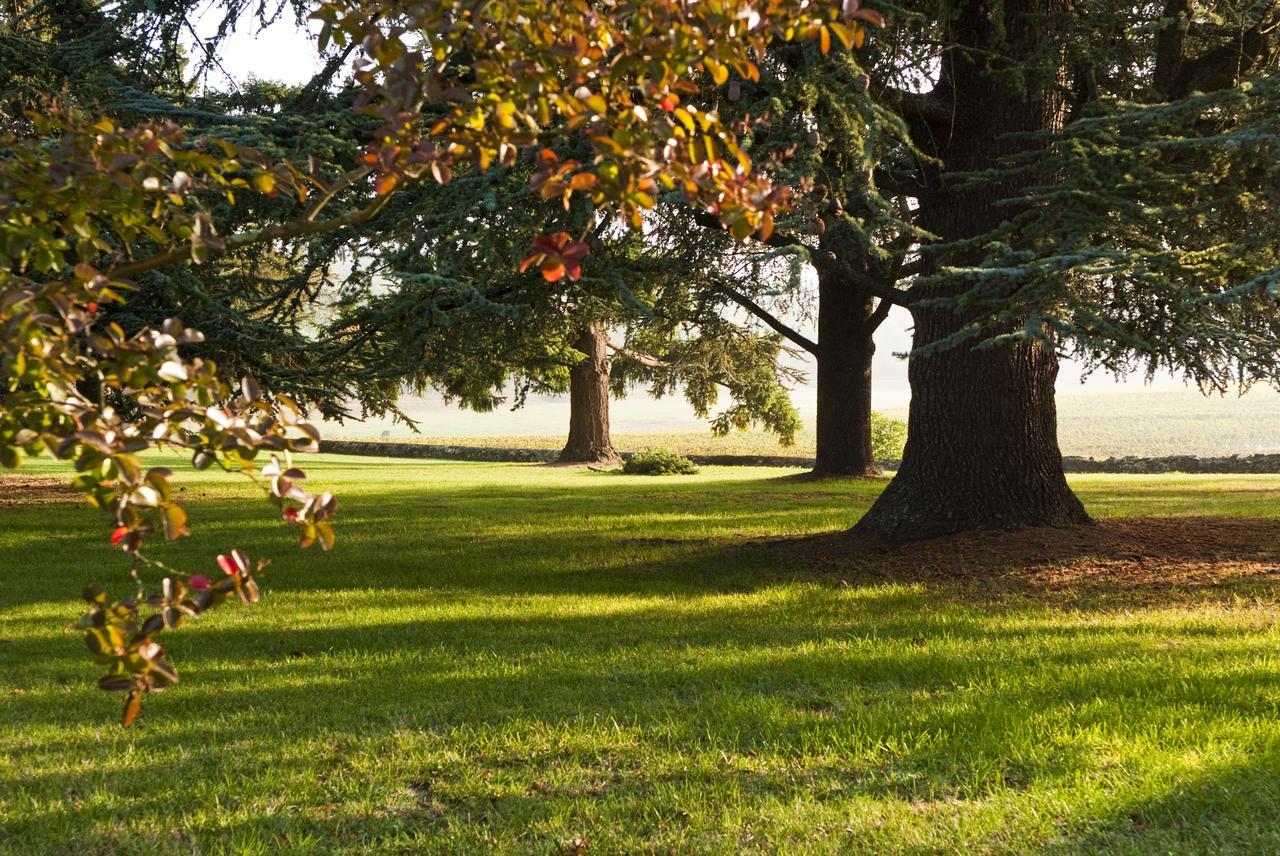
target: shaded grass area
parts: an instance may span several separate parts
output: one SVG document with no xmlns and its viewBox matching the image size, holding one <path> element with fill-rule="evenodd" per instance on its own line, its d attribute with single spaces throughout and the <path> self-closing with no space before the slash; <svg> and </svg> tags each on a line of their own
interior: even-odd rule
<svg viewBox="0 0 1280 856">
<path fill-rule="evenodd" d="M 796 480 L 770 470 L 706 468 L 699 476 L 666 480 L 541 467 L 322 457 L 309 466 L 313 480 L 340 493 L 339 549 L 328 555 L 297 553 L 251 489 L 205 474 L 183 474 L 197 533 L 163 557 L 202 570 L 211 551 L 231 545 L 274 557 L 263 605 L 217 612 L 166 641 L 184 682 L 147 702 L 140 724 L 125 732 L 113 725 L 120 698 L 96 692 L 79 635 L 61 629 L 78 612 L 73 593 L 95 577 L 128 591 L 124 564 L 105 548 L 106 525 L 94 511 L 70 505 L 0 506 L 0 852 L 557 852 L 581 838 L 591 853 L 1273 852 L 1280 849 L 1280 643 L 1271 578 L 1199 586 L 1165 602 L 1086 593 L 986 596 L 971 582 L 862 575 L 855 566 L 823 568 L 768 543 L 845 528 L 871 503 L 882 482 Z M 1280 516 L 1280 477 L 1086 476 L 1072 482 L 1099 516 Z M 36 461 L 29 476 L 57 471 Z"/>
</svg>

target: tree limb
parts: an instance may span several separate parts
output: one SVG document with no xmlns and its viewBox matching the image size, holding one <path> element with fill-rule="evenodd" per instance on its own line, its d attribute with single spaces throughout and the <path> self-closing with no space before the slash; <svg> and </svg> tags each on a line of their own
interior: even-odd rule
<svg viewBox="0 0 1280 856">
<path fill-rule="evenodd" d="M 698 210 L 693 212 L 693 219 L 697 224 L 709 229 L 724 232 L 725 228 L 717 216 L 705 211 Z M 768 246 L 779 248 L 783 248 L 802 245 L 799 239 L 782 232 L 774 232 L 768 239 L 760 242 Z"/>
<path fill-rule="evenodd" d="M 819 348 L 818 343 L 804 336 L 778 319 L 772 314 L 746 296 L 721 281 L 716 283 L 716 289 L 727 296 L 734 302 L 762 321 L 776 332 L 810 353 L 816 355 Z"/>
<path fill-rule="evenodd" d="M 1269 2 L 1254 24 L 1226 43 L 1219 45 L 1192 59 L 1184 59 L 1169 84 L 1169 91 L 1164 95 L 1171 99 L 1183 98 L 1195 91 L 1210 92 L 1234 86 L 1241 77 L 1249 73 L 1255 65 L 1267 55 L 1274 37 L 1274 31 L 1280 23 L 1277 19 L 1277 2 Z"/>
<path fill-rule="evenodd" d="M 869 337 L 878 329 L 887 317 L 894 305 L 887 300 L 879 300 L 874 310 L 863 324 L 863 334 Z"/>
<path fill-rule="evenodd" d="M 606 346 L 616 353 L 634 360 L 642 365 L 653 368 L 671 368 L 671 364 L 650 355 L 633 351 L 624 346 L 609 340 Z"/>
<path fill-rule="evenodd" d="M 934 98 L 932 92 L 918 93 L 891 87 L 884 87 L 879 95 L 882 103 L 909 121 L 913 120 L 929 124 L 949 123 L 953 117 L 951 108 Z"/>
</svg>

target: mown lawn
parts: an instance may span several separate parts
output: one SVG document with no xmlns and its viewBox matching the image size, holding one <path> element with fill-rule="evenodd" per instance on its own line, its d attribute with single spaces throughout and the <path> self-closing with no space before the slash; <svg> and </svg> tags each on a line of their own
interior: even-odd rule
<svg viewBox="0 0 1280 856">
<path fill-rule="evenodd" d="M 171 635 L 166 644 L 184 682 L 147 702 L 137 726 L 115 726 L 120 698 L 95 691 L 80 635 L 63 629 L 79 613 L 75 593 L 92 578 L 129 590 L 124 563 L 105 547 L 105 522 L 90 508 L 61 504 L 0 507 L 0 853 L 356 852 L 679 853 L 1280 853 L 1280 637 L 1270 576 L 1171 594 L 1167 602 L 1014 591 L 984 598 L 981 584 L 860 579 L 813 568 L 765 541 L 847 527 L 880 489 L 877 483 L 801 481 L 776 470 L 706 469 L 696 478 L 653 479 L 539 467 L 325 457 L 310 465 L 313 478 L 341 496 L 339 547 L 330 555 L 299 553 L 250 489 L 214 475 L 183 473 L 197 534 L 164 557 L 190 567 L 227 544 L 275 558 L 258 608 L 227 608 Z M 1079 477 L 1073 482 L 1097 515 L 1280 515 L 1280 477 Z M 55 471 L 36 461 L 27 474 Z"/>
</svg>

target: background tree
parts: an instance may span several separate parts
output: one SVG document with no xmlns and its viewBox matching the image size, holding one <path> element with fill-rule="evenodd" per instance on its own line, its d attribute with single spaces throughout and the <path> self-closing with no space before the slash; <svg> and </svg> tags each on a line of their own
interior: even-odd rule
<svg viewBox="0 0 1280 856">
<path fill-rule="evenodd" d="M 400 380 L 419 393 L 433 387 L 464 407 L 487 412 L 502 404 L 510 387 L 518 408 L 529 394 L 569 393 L 570 431 L 560 462 L 608 464 L 618 460 L 609 433 L 609 397 L 620 397 L 637 384 L 647 384 L 656 396 L 681 390 L 700 415 L 708 418 L 723 387 L 735 402 L 712 422 L 718 432 L 758 422 L 790 443 L 799 422 L 782 382 L 795 379 L 778 362 L 782 352 L 774 337 L 762 337 L 717 316 L 687 271 L 706 268 L 689 260 L 704 249 L 655 219 L 642 235 L 600 221 L 585 244 L 591 254 L 556 282 L 518 265 L 529 254 L 524 235 L 582 228 L 580 220 L 594 216 L 589 206 L 551 207 L 529 186 L 530 166 L 455 177 L 446 193 L 427 187 L 397 195 L 386 215 L 391 227 L 370 237 L 359 253 L 362 260 L 347 279 L 348 297 L 327 339 L 371 352 L 358 361 L 378 368 L 371 381 Z"/>
<path fill-rule="evenodd" d="M 918 228 L 904 188 L 891 180 L 893 163 L 915 156 L 909 134 L 898 117 L 869 98 L 870 73 L 902 73 L 901 58 L 883 59 L 872 44 L 855 59 L 850 53 L 823 53 L 817 46 L 779 45 L 772 47 L 758 81 L 739 80 L 726 92 L 710 90 L 711 106 L 743 123 L 754 121 L 747 148 L 755 158 L 774 158 L 776 179 L 806 192 L 769 237 L 740 244 L 722 235 L 715 288 L 719 301 L 749 314 L 813 357 L 816 367 L 816 475 L 878 475 L 872 428 L 872 361 L 875 351 L 874 335 L 894 304 L 877 296 L 913 274 L 909 259 L 913 246 L 927 236 Z M 818 335 L 812 339 L 795 328 L 787 316 L 814 323 Z M 806 263 L 813 269 L 816 292 L 798 272 Z M 714 218 L 703 216 L 696 221 L 718 232 Z"/>
</svg>

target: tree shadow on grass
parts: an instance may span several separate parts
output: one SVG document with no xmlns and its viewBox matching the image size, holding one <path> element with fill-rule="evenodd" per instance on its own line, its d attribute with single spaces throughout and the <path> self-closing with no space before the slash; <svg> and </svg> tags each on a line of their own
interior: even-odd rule
<svg viewBox="0 0 1280 856">
<path fill-rule="evenodd" d="M 289 771 L 302 777 L 346 770 L 352 753 L 391 769 L 400 791 L 423 781 L 438 811 L 454 820 L 498 827 L 552 821 L 585 794 L 540 786 L 554 767 L 576 782 L 604 775 L 610 800 L 653 800 L 655 788 L 694 795 L 732 778 L 742 799 L 768 806 L 826 793 L 833 801 L 866 797 L 922 806 L 962 805 L 1107 773 L 1109 761 L 1094 751 L 1101 736 L 1114 747 L 1156 733 L 1207 753 L 1242 721 L 1269 721 L 1278 702 L 1273 671 L 1251 628 L 1080 624 L 1064 613 L 938 606 L 925 591 L 895 587 L 836 590 L 808 586 L 751 598 L 706 596 L 635 605 L 588 597 L 579 616 L 537 602 L 496 616 L 482 603 L 468 614 L 316 629 L 207 626 L 173 647 L 191 682 L 149 702 L 141 728 L 115 739 L 130 746 L 127 765 L 115 769 L 96 735 L 14 749 L 24 778 L 7 786 L 35 793 L 60 792 L 67 773 L 42 769 L 50 756 L 103 758 L 74 784 L 85 794 L 109 782 L 136 813 L 166 815 L 191 803 L 155 781 L 252 779 Z M 1077 843 L 1110 841 L 1135 829 L 1129 814 L 1197 834 L 1198 816 L 1140 793 L 1064 817 L 1062 833 Z M 10 703 L 17 720 L 45 736 L 102 712 L 103 702 L 73 708 L 35 692 Z M 370 840 L 393 831 L 413 807 L 381 780 L 387 811 L 346 822 L 344 833 Z M 1242 811 L 1229 823 L 1259 826 L 1275 807 L 1270 800 L 1238 806 L 1229 792 L 1201 794 L 1193 770 L 1188 810 L 1208 800 L 1207 812 Z M 35 835 L 58 819 L 95 823 L 94 812 L 54 799 L 13 831 Z M 288 748 L 318 740 L 336 747 L 322 758 Z M 478 778 L 504 783 L 491 799 L 469 783 Z M 1263 766 L 1235 774 L 1259 777 L 1276 768 L 1271 754 Z M 334 826 L 316 819 L 314 828 L 336 835 Z"/>
<path fill-rule="evenodd" d="M 1063 605 L 1155 606 L 1244 596 L 1275 597 L 1280 579 L 1280 518 L 1204 517 L 1139 517 L 1104 519 L 1094 525 L 969 533 L 892 546 L 862 539 L 851 533 L 829 533 L 763 541 L 761 547 L 778 563 L 847 581 L 921 583 L 969 597 L 997 601 L 1009 596 L 1029 596 Z"/>
<path fill-rule="evenodd" d="M 440 586 L 490 591 L 655 593 L 749 587 L 776 577 L 741 552 L 760 532 L 804 532 L 822 526 L 834 514 L 851 516 L 850 504 L 869 504 L 870 498 L 854 490 L 806 500 L 754 480 L 683 484 L 628 483 L 592 474 L 575 486 L 481 484 L 473 486 L 419 484 L 389 485 L 381 492 L 344 495 L 336 523 L 340 540 L 333 554 L 299 554 L 291 545 L 293 530 L 273 519 L 267 503 L 209 500 L 193 508 L 192 536 L 172 545 L 151 544 L 149 553 L 181 569 L 205 570 L 213 554 L 237 545 L 253 557 L 268 556 L 275 560 L 267 585 L 280 592 L 365 586 Z M 52 520 L 48 512 L 8 510 L 2 521 L 12 546 L 0 546 L 0 566 L 16 570 L 0 579 L 0 603 L 7 607 L 45 600 L 110 575 L 126 576 L 125 562 L 105 550 L 106 531 L 100 514 L 89 508 L 67 508 Z"/>
<path fill-rule="evenodd" d="M 998 553 L 1009 535 L 977 535 L 891 555 L 847 551 L 825 567 L 808 548 L 832 537 L 778 541 L 776 535 L 828 529 L 874 493 L 837 487 L 797 503 L 800 487 L 753 482 L 632 484 L 589 480 L 566 488 L 424 486 L 352 497 L 344 504 L 339 552 L 276 563 L 269 592 L 307 605 L 294 617 L 328 626 L 274 626 L 261 614 L 209 619 L 166 640 L 185 682 L 148 703 L 140 727 L 104 738 L 84 726 L 113 719 L 120 699 L 89 691 L 78 637 L 31 631 L 0 648 L 0 672 L 26 684 L 24 694 L 6 698 L 2 719 L 29 737 L 5 741 L 21 777 L 0 785 L 0 802 L 31 804 L 7 829 L 16 839 L 71 846 L 56 830 L 93 828 L 106 849 L 128 849 L 131 822 L 196 813 L 211 789 L 225 790 L 230 820 L 191 822 L 204 835 L 305 833 L 359 846 L 447 823 L 519 836 L 604 800 L 618 825 L 653 829 L 653 813 L 672 813 L 672 795 L 698 799 L 733 780 L 738 800 L 765 815 L 798 800 L 881 800 L 911 805 L 922 818 L 998 798 L 1033 800 L 1037 788 L 1115 775 L 1119 794 L 1093 805 L 1068 809 L 1057 835 L 1025 840 L 1017 850 L 1069 851 L 1211 842 L 1203 821 L 1216 824 L 1226 842 L 1266 828 L 1276 806 L 1263 787 L 1277 769 L 1274 729 L 1237 730 L 1273 720 L 1278 698 L 1263 627 L 1250 624 L 1161 623 L 1123 616 L 1132 599 L 1088 618 L 1055 608 L 1088 581 L 1039 588 L 1016 576 L 1021 568 L 1141 567 L 1154 556 L 1166 567 L 1240 562 L 1240 578 L 1268 597 L 1275 522 L 1180 521 L 1161 535 L 1147 520 L 1079 535 L 1057 530 L 1019 534 L 1023 552 Z M 234 532 L 252 556 L 282 552 L 280 533 L 247 525 L 262 512 L 219 502 L 200 510 L 208 525 L 183 550 L 205 558 Z M 1154 734 L 1206 758 L 1180 781 L 1129 787 L 1151 772 L 1115 770 L 1107 756 Z M 238 786 L 251 793 L 274 776 L 308 782 L 348 809 L 328 819 L 316 803 L 262 816 L 238 810 Z M 64 570 L 31 586 L 3 590 L 4 606 L 44 600 L 70 573 Z M 68 547 L 58 559 L 77 571 L 102 557 L 98 547 Z M 1255 756 L 1219 765 L 1208 758 L 1223 743 Z M 89 796 L 107 790 L 128 806 L 125 818 Z M 1216 581 L 1186 591 L 1216 597 L 1225 574 L 1207 569 Z M 368 779 L 360 798 L 327 779 Z M 34 514 L 19 519 L 37 542 L 47 521 Z M 1150 567 L 1146 579 L 1162 604 L 1172 597 Z M 57 689 L 54 674 L 76 682 L 71 693 Z M 1098 532 L 1113 538 L 1099 555 Z"/>
</svg>

